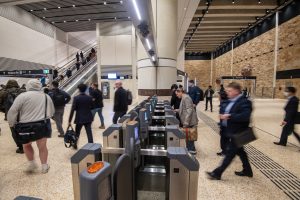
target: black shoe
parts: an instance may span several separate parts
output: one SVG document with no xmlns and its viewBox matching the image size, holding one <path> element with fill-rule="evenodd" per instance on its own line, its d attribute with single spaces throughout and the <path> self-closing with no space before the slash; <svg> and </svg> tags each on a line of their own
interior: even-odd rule
<svg viewBox="0 0 300 200">
<path fill-rule="evenodd" d="M 16 153 L 21 154 L 25 153 L 24 152 L 23 148 L 18 148 L 16 151 Z"/>
<path fill-rule="evenodd" d="M 286 144 L 283 144 L 279 142 L 272 142 L 276 145 L 286 146 Z"/>
<path fill-rule="evenodd" d="M 222 151 L 215 154 L 219 155 L 217 156 L 225 156 L 224 152 Z"/>
<path fill-rule="evenodd" d="M 235 171 L 235 175 L 240 176 L 254 177 L 253 176 L 253 172 L 251 172 L 239 171 L 241 172 Z"/>
<path fill-rule="evenodd" d="M 207 109 L 204 110 L 207 111 Z"/>
<path fill-rule="evenodd" d="M 58 137 L 64 137 L 64 134 L 59 134 Z"/>
<path fill-rule="evenodd" d="M 74 144 L 73 147 L 76 151 L 78 147 L 77 148 L 77 144 Z"/>
<path fill-rule="evenodd" d="M 221 180 L 221 177 L 216 175 L 214 172 L 206 172 L 207 176 L 208 179 L 213 180 Z"/>
</svg>

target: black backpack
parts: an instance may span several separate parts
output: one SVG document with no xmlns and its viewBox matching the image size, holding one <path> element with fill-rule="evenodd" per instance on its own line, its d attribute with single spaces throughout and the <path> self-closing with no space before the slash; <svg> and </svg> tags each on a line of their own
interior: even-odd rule
<svg viewBox="0 0 300 200">
<path fill-rule="evenodd" d="M 5 102 L 5 106 L 7 110 L 9 110 L 11 106 L 12 106 L 14 101 L 17 97 L 17 96 L 23 92 L 23 91 L 19 89 L 16 89 L 12 90 L 8 90 L 7 93 L 7 97 Z"/>
<path fill-rule="evenodd" d="M 67 148 L 69 148 L 73 146 L 74 147 L 76 146 L 77 142 L 76 134 L 73 128 L 71 128 L 73 127 L 69 125 L 66 132 L 64 136 L 64 141 L 66 149 Z"/>
<path fill-rule="evenodd" d="M 129 90 L 127 90 L 127 104 L 130 105 L 132 104 L 133 98 L 132 92 Z"/>
<path fill-rule="evenodd" d="M 204 94 L 202 90 L 203 89 L 198 88 L 200 87 L 195 86 L 197 90 L 197 94 L 196 101 L 198 104 L 199 102 L 204 100 Z"/>
<path fill-rule="evenodd" d="M 65 96 L 63 92 L 59 90 L 54 90 L 56 91 L 53 91 L 52 97 L 53 103 L 55 107 L 64 106 L 65 106 Z"/>
</svg>

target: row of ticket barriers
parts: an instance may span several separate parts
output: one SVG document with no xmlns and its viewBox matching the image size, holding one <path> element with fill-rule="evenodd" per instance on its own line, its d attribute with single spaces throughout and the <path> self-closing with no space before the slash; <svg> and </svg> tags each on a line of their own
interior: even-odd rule
<svg viewBox="0 0 300 200">
<path fill-rule="evenodd" d="M 74 195 L 74 200 L 146 200 L 150 199 L 167 200 L 197 200 L 197 195 L 198 183 L 199 163 L 197 159 L 186 150 L 186 135 L 179 129 L 179 122 L 168 101 L 159 101 L 155 95 L 142 102 L 120 119 L 118 124 L 114 124 L 107 128 L 103 133 L 103 145 L 95 143 L 88 143 L 83 147 L 71 158 Z"/>
</svg>

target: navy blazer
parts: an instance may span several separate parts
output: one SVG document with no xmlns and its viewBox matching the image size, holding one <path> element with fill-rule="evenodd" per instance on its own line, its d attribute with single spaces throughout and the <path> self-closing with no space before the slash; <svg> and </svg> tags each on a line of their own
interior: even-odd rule
<svg viewBox="0 0 300 200">
<path fill-rule="evenodd" d="M 69 123 L 71 123 L 74 113 L 75 110 L 76 112 L 74 123 L 76 124 L 80 124 L 91 123 L 93 120 L 92 112 L 91 111 L 93 108 L 93 102 L 92 97 L 89 96 L 84 93 L 82 93 L 75 97 L 74 97 L 71 111 L 69 119 Z"/>
<path fill-rule="evenodd" d="M 252 109 L 252 102 L 243 96 L 242 95 L 235 103 L 231 109 L 229 113 L 231 115 L 229 119 L 227 120 L 226 135 L 229 136 L 233 134 L 239 133 L 245 130 L 249 127 L 251 117 Z M 230 102 L 229 100 L 224 100 L 221 104 L 220 110 L 220 114 L 224 114 L 227 106 Z"/>
<path fill-rule="evenodd" d="M 295 120 L 297 115 L 298 110 L 299 100 L 296 96 L 294 96 L 290 98 L 286 105 L 284 109 L 286 113 L 285 116 L 284 121 L 288 122 L 287 123 L 287 125 L 293 126 L 295 124 Z"/>
</svg>

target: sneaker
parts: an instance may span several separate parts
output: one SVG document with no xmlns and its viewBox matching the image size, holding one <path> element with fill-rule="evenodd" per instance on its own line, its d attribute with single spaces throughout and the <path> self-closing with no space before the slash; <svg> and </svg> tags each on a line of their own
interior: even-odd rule
<svg viewBox="0 0 300 200">
<path fill-rule="evenodd" d="M 58 137 L 64 137 L 64 134 L 59 134 Z"/>
<path fill-rule="evenodd" d="M 36 168 L 38 167 L 35 161 L 33 160 L 34 161 L 29 161 L 28 165 L 25 171 L 25 172 L 29 173 L 33 173 Z"/>
<path fill-rule="evenodd" d="M 98 128 L 101 129 L 105 129 L 105 127 L 106 126 L 102 125 Z"/>
<path fill-rule="evenodd" d="M 18 148 L 16 151 L 16 153 L 20 154 L 24 154 L 24 152 L 23 148 Z"/>
<path fill-rule="evenodd" d="M 50 169 L 50 165 L 48 164 L 42 164 L 42 172 L 43 174 L 48 173 L 49 169 Z"/>
<path fill-rule="evenodd" d="M 197 151 L 191 150 L 189 150 L 189 153 L 193 155 L 196 155 L 197 153 Z"/>
</svg>

